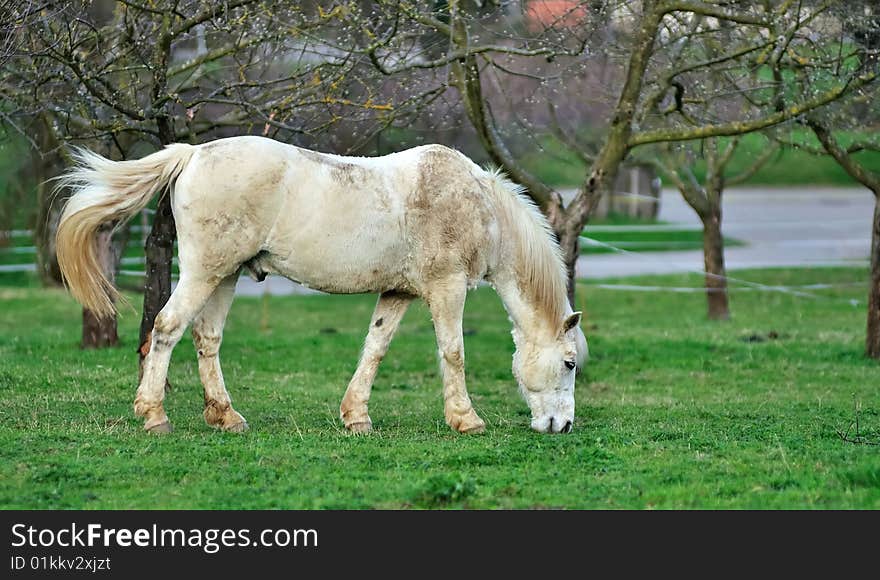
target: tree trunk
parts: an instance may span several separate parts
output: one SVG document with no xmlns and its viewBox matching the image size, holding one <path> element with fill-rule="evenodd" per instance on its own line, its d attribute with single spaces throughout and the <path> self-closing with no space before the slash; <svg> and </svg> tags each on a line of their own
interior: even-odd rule
<svg viewBox="0 0 880 580">
<path fill-rule="evenodd" d="M 151 347 L 151 339 L 155 318 L 171 296 L 171 284 L 172 264 L 176 234 L 176 227 L 171 207 L 170 190 L 160 196 L 151 230 L 145 245 L 145 279 L 143 308 L 139 339 L 139 377 L 143 374 L 143 362 Z M 163 115 L 156 119 L 161 144 L 167 146 L 175 141 L 174 131 L 170 119 Z M 166 389 L 170 387 L 166 378 Z"/>
<path fill-rule="evenodd" d="M 92 311 L 84 308 L 82 312 L 82 337 L 81 348 L 87 349 L 113 347 L 118 345 L 117 320 L 115 316 L 102 319 L 95 316 Z"/>
<path fill-rule="evenodd" d="M 171 274 L 176 232 L 174 217 L 172 213 L 170 195 L 166 193 L 160 198 L 145 248 L 145 280 L 143 310 L 140 332 L 140 342 L 139 353 L 142 371 L 143 360 L 150 351 L 151 339 L 155 318 L 167 302 L 171 294 Z"/>
<path fill-rule="evenodd" d="M 36 257 L 38 274 L 44 286 L 63 286 L 63 280 L 56 256 L 55 237 L 62 210 L 70 192 L 67 188 L 56 190 L 49 179 L 58 175 L 63 168 L 62 160 L 57 153 L 41 153 L 51 150 L 58 145 L 46 118 L 42 116 L 34 122 L 34 136 L 41 151 L 31 151 L 31 159 L 30 166 L 33 178 L 36 182 L 36 193 L 38 209 L 34 233 L 34 241 L 37 251 Z"/>
<path fill-rule="evenodd" d="M 875 191 L 875 204 L 872 228 L 870 288 L 869 292 L 868 305 L 866 347 L 866 355 L 871 358 L 880 359 L 880 191 Z"/>
<path fill-rule="evenodd" d="M 708 318 L 714 320 L 728 320 L 730 316 L 729 311 L 726 272 L 724 261 L 724 248 L 721 230 L 721 215 L 720 208 L 716 208 L 707 215 L 701 218 L 703 225 L 703 237 L 705 284 L 708 306 Z"/>
<path fill-rule="evenodd" d="M 576 279 L 576 267 L 578 259 L 580 256 L 580 230 L 575 228 L 567 227 L 569 228 L 554 228 L 557 234 L 558 240 L 563 254 L 563 258 L 567 273 L 567 294 L 568 300 L 573 310 L 577 310 L 575 303 Z"/>
<path fill-rule="evenodd" d="M 63 207 L 68 195 L 68 190 L 55 192 L 53 187 L 46 182 L 50 174 L 58 174 L 39 166 L 50 163 L 46 158 L 40 159 L 38 153 L 32 153 L 35 158 L 33 163 L 35 175 L 38 181 L 36 188 L 38 209 L 34 233 L 34 242 L 36 250 L 37 271 L 43 286 L 63 286 L 63 280 L 57 260 L 55 238 Z"/>
<path fill-rule="evenodd" d="M 870 257 L 871 266 L 870 273 L 870 286 L 868 300 L 867 327 L 865 347 L 865 353 L 868 358 L 880 359 L 880 174 L 869 170 L 851 157 L 850 153 L 837 142 L 830 129 L 814 118 L 808 118 L 808 124 L 825 149 L 850 176 L 871 190 L 875 197 L 875 203 L 872 227 L 872 235 Z"/>
<path fill-rule="evenodd" d="M 93 312 L 87 309 L 83 309 L 83 317 L 81 347 L 85 349 L 112 347 L 118 345 L 117 322 L 116 316 L 101 318 L 96 317 Z M 107 226 L 98 231 L 96 238 L 100 260 L 105 274 L 111 282 L 115 279 L 115 267 L 116 261 L 111 245 L 112 228 Z"/>
</svg>

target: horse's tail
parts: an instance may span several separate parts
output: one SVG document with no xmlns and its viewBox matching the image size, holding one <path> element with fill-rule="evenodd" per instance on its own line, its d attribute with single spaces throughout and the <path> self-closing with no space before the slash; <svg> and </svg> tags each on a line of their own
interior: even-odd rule
<svg viewBox="0 0 880 580">
<path fill-rule="evenodd" d="M 86 149 L 76 149 L 73 153 L 76 163 L 70 170 L 57 179 L 57 188 L 69 187 L 73 192 L 62 213 L 56 236 L 57 257 L 62 275 L 72 295 L 86 308 L 100 318 L 110 317 L 117 311 L 114 302 L 120 295 L 104 273 L 99 257 L 95 234 L 101 225 L 111 221 L 121 225 L 146 206 L 157 190 L 169 189 L 190 160 L 196 148 L 187 144 L 173 144 L 160 151 L 138 160 L 114 162 Z"/>
</svg>

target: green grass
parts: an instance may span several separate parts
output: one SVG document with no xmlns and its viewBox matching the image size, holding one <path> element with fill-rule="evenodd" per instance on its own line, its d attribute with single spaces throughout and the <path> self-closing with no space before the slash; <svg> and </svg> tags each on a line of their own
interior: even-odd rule
<svg viewBox="0 0 880 580">
<path fill-rule="evenodd" d="M 782 150 L 749 180 L 748 185 L 829 185 L 852 186 L 859 185 L 831 157 L 824 155 L 815 155 L 805 150 L 788 147 Z M 758 132 L 743 137 L 728 167 L 728 176 L 735 176 L 751 166 L 770 144 L 769 140 Z M 790 142 L 820 148 L 819 143 L 811 132 L 801 129 L 793 129 L 788 132 L 785 138 Z M 857 154 L 855 158 L 871 171 L 880 173 L 880 152 L 869 151 Z M 699 161 L 695 164 L 694 172 L 698 179 L 704 179 L 706 167 L 704 162 Z M 851 132 L 837 135 L 843 145 L 849 145 L 856 136 Z M 864 137 L 873 137 L 872 133 Z"/>
<path fill-rule="evenodd" d="M 647 225 L 667 225 L 670 223 L 662 220 L 631 216 L 626 214 L 614 212 L 610 212 L 606 216 L 602 217 L 590 218 L 589 223 L 587 227 L 594 226 L 605 226 L 609 225 L 614 226 L 636 225 L 640 226 Z"/>
<path fill-rule="evenodd" d="M 679 230 L 643 231 L 636 230 L 594 231 L 588 226 L 584 231 L 584 236 L 630 252 L 652 252 L 693 250 L 702 249 L 703 245 L 701 230 L 684 229 Z M 581 248 L 581 254 L 594 254 L 611 253 L 615 250 L 599 245 L 591 245 L 586 241 L 582 241 Z M 724 237 L 724 247 L 731 247 L 742 246 L 743 242 L 737 239 Z"/>
<path fill-rule="evenodd" d="M 831 158 L 824 155 L 814 155 L 804 150 L 789 147 L 781 151 L 748 181 L 747 185 L 793 186 L 800 185 L 831 185 L 850 186 L 859 185 Z M 586 169 L 582 160 L 550 136 L 541 141 L 545 151 L 537 151 L 522 158 L 525 167 L 543 181 L 554 187 L 567 188 L 577 188 L 584 180 Z M 752 164 L 764 151 L 769 141 L 761 134 L 755 133 L 744 136 L 728 167 L 729 176 L 737 175 Z M 871 171 L 880 172 L 880 152 L 861 152 L 855 157 Z M 815 138 L 802 130 L 792 130 L 786 138 L 793 143 L 804 143 L 817 146 Z M 695 176 L 702 181 L 705 175 L 705 162 L 697 160 L 693 168 Z M 840 136 L 841 143 L 848 144 L 854 138 L 855 134 L 844 134 Z M 648 155 L 648 151 L 637 150 L 636 155 Z M 669 185 L 668 179 L 664 179 L 664 185 Z"/>
<path fill-rule="evenodd" d="M 376 429 L 370 436 L 349 436 L 337 418 L 338 405 L 358 355 L 374 301 L 372 296 L 273 297 L 268 302 L 270 329 L 260 331 L 261 300 L 239 298 L 233 306 L 223 346 L 224 373 L 237 408 L 250 420 L 251 431 L 243 436 L 216 432 L 204 424 L 195 355 L 188 337 L 175 351 L 166 408 L 177 430 L 168 437 L 146 435 L 131 410 L 136 378 L 137 315 L 126 314 L 121 323 L 122 347 L 98 351 L 78 350 L 80 310 L 63 292 L 27 287 L 0 287 L 0 505 L 4 508 L 553 508 L 880 508 L 880 454 L 877 447 L 845 443 L 836 434 L 854 419 L 854 404 L 860 404 L 862 434 L 880 438 L 880 365 L 862 357 L 866 271 L 859 268 L 736 272 L 740 277 L 769 284 L 853 283 L 833 290 L 811 290 L 815 299 L 772 293 L 741 292 L 732 294 L 733 321 L 720 324 L 704 320 L 704 300 L 699 294 L 631 293 L 587 287 L 581 295 L 593 360 L 578 380 L 576 430 L 566 437 L 531 433 L 527 413 L 510 376 L 511 342 L 506 314 L 489 288 L 471 293 L 465 319 L 469 387 L 477 410 L 489 425 L 485 436 L 459 436 L 445 427 L 431 320 L 422 306 L 411 309 L 378 375 L 370 408 Z M 695 275 L 626 280 L 630 283 L 700 285 Z"/>
<path fill-rule="evenodd" d="M 582 184 L 585 178 L 587 169 L 583 160 L 553 137 L 548 136 L 541 140 L 542 150 L 536 150 L 523 156 L 521 162 L 526 169 L 543 182 L 552 187 L 561 188 L 577 188 Z"/>
</svg>

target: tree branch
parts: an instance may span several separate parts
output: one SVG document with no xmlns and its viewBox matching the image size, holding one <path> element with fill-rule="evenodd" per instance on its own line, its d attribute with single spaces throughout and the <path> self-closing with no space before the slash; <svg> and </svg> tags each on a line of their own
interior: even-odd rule
<svg viewBox="0 0 880 580">
<path fill-rule="evenodd" d="M 836 100 L 854 90 L 869 84 L 877 79 L 877 73 L 871 72 L 860 76 L 843 85 L 834 88 L 805 101 L 761 118 L 750 120 L 707 125 L 688 129 L 663 129 L 643 131 L 632 135 L 627 143 L 630 148 L 651 143 L 670 141 L 679 141 L 719 136 L 733 136 L 767 128 L 784 122 L 804 114 Z"/>
<path fill-rule="evenodd" d="M 212 19 L 222 12 L 228 12 L 240 7 L 259 2 L 261 0 L 229 0 L 218 4 L 209 3 L 210 7 L 184 21 L 178 26 L 169 31 L 171 36 L 175 37 L 188 31 L 200 24 Z"/>
<path fill-rule="evenodd" d="M 679 11 L 687 12 L 720 19 L 741 24 L 758 26 L 769 29 L 770 25 L 766 18 L 748 13 L 738 11 L 715 4 L 708 4 L 703 2 L 682 0 L 670 0 L 660 4 L 659 11 L 663 14 Z"/>
<path fill-rule="evenodd" d="M 826 126 L 813 116 L 808 116 L 806 123 L 818 138 L 823 147 L 849 175 L 870 189 L 877 195 L 880 190 L 880 175 L 869 170 L 857 161 L 840 145 L 827 126 Z"/>
<path fill-rule="evenodd" d="M 766 148 L 752 164 L 742 172 L 726 180 L 726 184 L 729 186 L 734 186 L 743 183 L 752 177 L 762 168 L 766 165 L 766 164 L 779 150 L 778 146 L 774 145 Z"/>
</svg>

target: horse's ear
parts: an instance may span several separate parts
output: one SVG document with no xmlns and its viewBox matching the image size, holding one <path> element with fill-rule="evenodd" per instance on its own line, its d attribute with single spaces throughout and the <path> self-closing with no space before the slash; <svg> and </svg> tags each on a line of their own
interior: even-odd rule
<svg viewBox="0 0 880 580">
<path fill-rule="evenodd" d="M 566 317 L 563 323 L 562 330 L 563 335 L 579 325 L 582 316 L 582 312 L 578 311 L 572 313 Z"/>
</svg>

